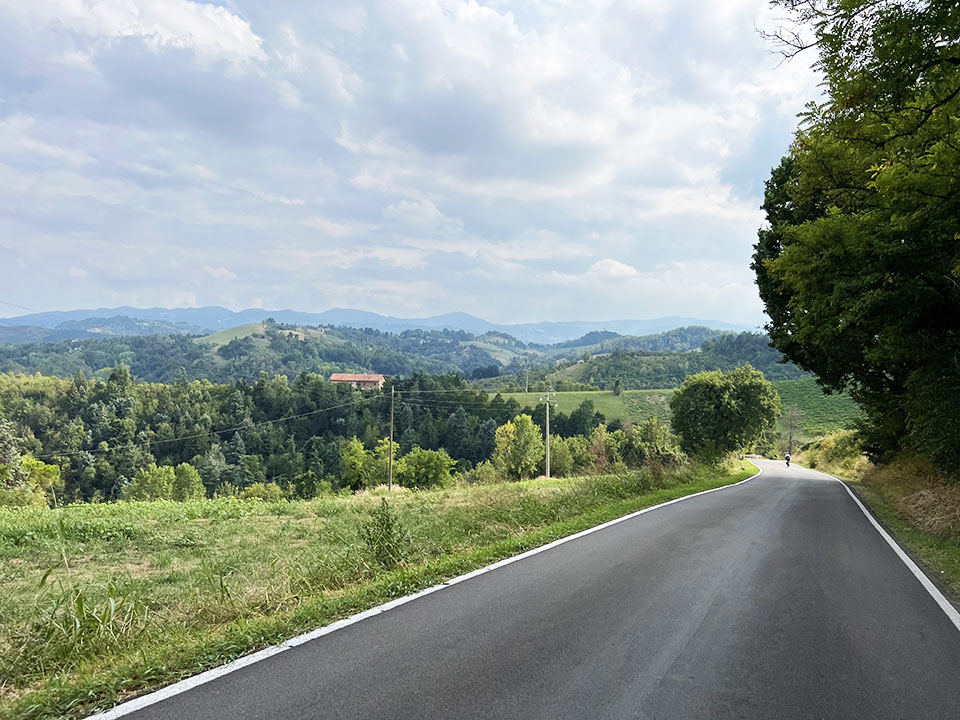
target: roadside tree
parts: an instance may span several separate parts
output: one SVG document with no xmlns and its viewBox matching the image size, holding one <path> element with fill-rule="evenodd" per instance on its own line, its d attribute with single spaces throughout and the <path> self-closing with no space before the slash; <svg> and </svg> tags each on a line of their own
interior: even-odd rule
<svg viewBox="0 0 960 720">
<path fill-rule="evenodd" d="M 513 479 L 521 479 L 533 477 L 545 453 L 544 443 L 541 431 L 529 415 L 521 414 L 496 429 L 496 448 L 494 452 L 494 463 L 503 474 Z"/>
<path fill-rule="evenodd" d="M 688 377 L 670 400 L 673 430 L 680 436 L 682 449 L 707 463 L 717 463 L 725 454 L 758 441 L 772 430 L 781 411 L 780 396 L 762 373 L 747 365 L 728 372 L 718 371 L 699 373 Z"/>
</svg>

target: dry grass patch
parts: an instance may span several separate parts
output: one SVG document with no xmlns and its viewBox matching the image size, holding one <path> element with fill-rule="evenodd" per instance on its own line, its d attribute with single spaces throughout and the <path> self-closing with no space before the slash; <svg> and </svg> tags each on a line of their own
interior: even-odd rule
<svg viewBox="0 0 960 720">
<path fill-rule="evenodd" d="M 862 482 L 879 494 L 907 520 L 922 531 L 943 538 L 960 537 L 960 485 L 950 482 L 926 461 L 915 457 L 905 457 L 886 465 L 872 466 L 862 474 Z"/>
</svg>

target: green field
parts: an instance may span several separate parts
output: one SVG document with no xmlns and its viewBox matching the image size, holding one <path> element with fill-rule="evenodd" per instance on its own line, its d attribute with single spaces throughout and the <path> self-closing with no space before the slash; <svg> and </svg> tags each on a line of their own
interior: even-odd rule
<svg viewBox="0 0 960 720">
<path fill-rule="evenodd" d="M 814 436 L 849 427 L 858 414 L 857 406 L 849 396 L 844 394 L 826 395 L 812 378 L 803 378 L 798 380 L 774 381 L 773 385 L 780 395 L 784 407 L 797 406 L 804 414 L 803 430 L 806 435 Z M 608 422 L 615 421 L 637 423 L 654 416 L 665 422 L 669 422 L 670 416 L 669 402 L 673 389 L 655 390 L 628 390 L 617 396 L 611 391 L 590 391 L 558 392 L 553 394 L 559 411 L 568 414 L 586 400 L 592 401 L 595 409 L 603 414 Z M 527 393 L 504 393 L 503 398 L 513 398 L 523 407 L 534 407 L 545 397 L 543 392 Z"/>
<path fill-rule="evenodd" d="M 666 405 L 673 390 L 640 390 L 636 391 L 625 391 L 619 396 L 614 395 L 612 391 L 577 391 L 552 393 L 552 397 L 556 400 L 556 410 L 568 414 L 577 408 L 584 400 L 591 400 L 595 410 L 601 412 L 608 422 L 615 420 L 623 422 L 639 422 L 648 417 L 657 416 L 664 420 L 669 419 L 669 409 Z M 503 397 L 515 399 L 523 407 L 535 407 L 545 397 L 543 392 L 532 392 L 528 393 L 503 393 Z"/>
<path fill-rule="evenodd" d="M 508 344 L 481 340 L 464 341 L 461 345 L 475 347 L 488 353 L 498 362 L 505 366 L 515 359 L 526 357 L 532 355 L 540 355 L 540 352 L 531 350 L 523 350 Z"/>
<path fill-rule="evenodd" d="M 690 468 L 656 477 L 645 470 L 617 475 L 458 486 L 443 490 L 390 492 L 390 504 L 403 531 L 392 547 L 400 564 L 392 569 L 364 540 L 364 528 L 375 531 L 378 544 L 385 533 L 370 513 L 388 493 L 384 490 L 351 496 L 273 503 L 225 498 L 178 503 L 169 501 L 73 505 L 62 508 L 0 508 L 0 717 L 8 720 L 53 717 L 80 718 L 123 699 L 192 674 L 378 604 L 646 506 L 739 480 L 753 473 Z"/>
<path fill-rule="evenodd" d="M 228 344 L 233 340 L 255 335 L 261 335 L 265 332 L 265 327 L 263 323 L 249 323 L 246 324 L 222 330 L 207 336 L 197 338 L 196 342 L 206 344 L 213 345 L 218 347 Z"/>
</svg>

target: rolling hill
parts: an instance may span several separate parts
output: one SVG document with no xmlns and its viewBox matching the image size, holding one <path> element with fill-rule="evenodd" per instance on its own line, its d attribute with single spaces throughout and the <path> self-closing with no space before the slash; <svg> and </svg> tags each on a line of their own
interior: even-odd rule
<svg viewBox="0 0 960 720">
<path fill-rule="evenodd" d="M 39 342 L 60 342 L 70 340 L 156 335 L 189 334 L 205 333 L 202 327 L 182 323 L 175 323 L 158 320 L 144 320 L 122 315 L 110 317 L 97 317 L 61 321 L 53 328 L 36 325 L 0 325 L 0 344 L 15 344 Z"/>
<path fill-rule="evenodd" d="M 285 324 L 309 326 L 336 326 L 374 329 L 395 333 L 411 330 L 459 330 L 479 335 L 492 331 L 508 334 L 526 343 L 550 344 L 578 338 L 589 332 L 606 330 L 624 335 L 646 335 L 665 332 L 682 326 L 704 326 L 720 330 L 735 331 L 748 330 L 747 326 L 718 321 L 681 317 L 595 321 L 580 321 L 498 324 L 461 312 L 418 318 L 398 318 L 361 310 L 336 308 L 317 313 L 291 310 L 268 310 L 252 308 L 235 312 L 222 307 L 212 306 L 197 308 L 156 308 L 142 309 L 127 307 L 45 312 L 0 319 L 0 326 L 32 326 L 52 329 L 66 321 L 76 321 L 120 315 L 131 318 L 175 324 L 182 323 L 208 333 L 251 323 L 264 322 L 268 317 Z"/>
</svg>

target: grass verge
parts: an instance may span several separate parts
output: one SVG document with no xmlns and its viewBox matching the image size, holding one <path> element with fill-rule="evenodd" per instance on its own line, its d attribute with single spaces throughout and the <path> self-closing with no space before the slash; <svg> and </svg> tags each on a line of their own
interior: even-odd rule
<svg viewBox="0 0 960 720">
<path fill-rule="evenodd" d="M 873 465 L 858 452 L 854 431 L 841 431 L 819 439 L 797 456 L 800 464 L 834 476 L 848 483 L 864 503 L 896 539 L 900 541 L 956 603 L 960 600 L 960 486 L 946 480 L 928 463 L 916 457 L 903 456 L 885 465 Z"/>
<path fill-rule="evenodd" d="M 359 537 L 381 499 L 372 493 L 345 498 L 270 504 L 235 500 L 182 503 L 142 503 L 0 513 L 0 561 L 4 562 L 0 603 L 0 718 L 78 718 L 360 611 L 646 507 L 743 480 L 756 470 L 729 472 L 692 468 L 656 479 L 648 473 L 505 484 L 391 495 L 391 503 L 408 539 L 401 566 L 389 571 L 373 564 Z"/>
<path fill-rule="evenodd" d="M 932 466 L 918 458 L 904 456 L 888 464 L 860 469 L 853 477 L 842 477 L 848 480 L 853 479 L 852 487 L 875 515 L 910 551 L 912 555 L 926 566 L 929 573 L 938 580 L 956 602 L 960 597 L 960 487 L 944 479 Z"/>
<path fill-rule="evenodd" d="M 894 536 L 909 549 L 914 558 L 920 560 L 926 567 L 929 574 L 936 578 L 940 585 L 948 590 L 955 603 L 960 599 L 960 546 L 957 538 L 939 536 L 921 530 L 905 519 L 877 488 L 858 482 L 853 488 L 860 498 Z"/>
</svg>

